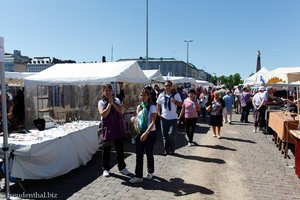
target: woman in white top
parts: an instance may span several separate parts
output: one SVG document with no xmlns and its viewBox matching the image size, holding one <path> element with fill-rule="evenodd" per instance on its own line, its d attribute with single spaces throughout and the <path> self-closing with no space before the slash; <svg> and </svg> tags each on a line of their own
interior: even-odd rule
<svg viewBox="0 0 300 200">
<path fill-rule="evenodd" d="M 146 152 L 147 160 L 147 167 L 148 173 L 145 178 L 148 179 L 152 179 L 154 171 L 154 161 L 153 148 L 157 137 L 156 133 L 155 122 L 157 115 L 157 111 L 156 107 L 153 102 L 149 90 L 143 89 L 140 95 L 141 104 L 137 108 L 136 115 L 137 113 L 138 126 L 140 130 L 140 134 L 137 135 L 135 139 L 136 155 L 136 159 L 135 176 L 128 181 L 131 183 L 143 182 L 143 160 L 144 152 Z"/>
</svg>

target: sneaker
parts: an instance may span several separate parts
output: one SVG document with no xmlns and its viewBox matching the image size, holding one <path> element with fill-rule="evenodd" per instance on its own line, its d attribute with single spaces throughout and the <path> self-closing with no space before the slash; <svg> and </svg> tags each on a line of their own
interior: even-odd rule
<svg viewBox="0 0 300 200">
<path fill-rule="evenodd" d="M 138 183 L 143 182 L 143 178 L 134 177 L 130 179 L 129 182 L 132 183 Z"/>
<path fill-rule="evenodd" d="M 103 177 L 109 177 L 110 175 L 108 170 L 104 170 L 103 173 Z"/>
<path fill-rule="evenodd" d="M 164 156 L 166 156 L 170 153 L 168 151 L 164 150 L 162 154 Z"/>
<path fill-rule="evenodd" d="M 218 137 L 216 138 L 221 139 L 221 136 L 219 135 L 216 136 Z"/>
<path fill-rule="evenodd" d="M 188 143 L 188 147 L 191 147 L 192 145 L 189 141 Z"/>
<path fill-rule="evenodd" d="M 213 137 L 217 137 L 217 135 L 215 134 L 213 134 Z"/>
<path fill-rule="evenodd" d="M 230 122 L 229 120 L 229 124 L 232 124 L 231 120 Z"/>
<path fill-rule="evenodd" d="M 124 169 L 120 170 L 120 173 L 124 175 L 129 175 L 130 173 L 126 167 Z"/>
<path fill-rule="evenodd" d="M 254 128 L 253 133 L 256 133 L 258 131 L 255 129 Z"/>
<path fill-rule="evenodd" d="M 149 180 L 153 179 L 153 174 L 152 173 L 148 173 L 145 178 Z"/>
</svg>

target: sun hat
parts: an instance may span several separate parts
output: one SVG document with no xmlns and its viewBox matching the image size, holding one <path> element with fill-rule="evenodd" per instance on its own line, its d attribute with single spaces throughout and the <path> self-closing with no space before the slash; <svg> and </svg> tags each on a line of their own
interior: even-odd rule
<svg viewBox="0 0 300 200">
<path fill-rule="evenodd" d="M 261 86 L 257 89 L 260 91 L 265 91 L 265 87 L 263 86 Z"/>
<path fill-rule="evenodd" d="M 269 87 L 266 87 L 267 92 L 268 91 L 274 88 L 271 86 L 267 86 Z"/>
</svg>

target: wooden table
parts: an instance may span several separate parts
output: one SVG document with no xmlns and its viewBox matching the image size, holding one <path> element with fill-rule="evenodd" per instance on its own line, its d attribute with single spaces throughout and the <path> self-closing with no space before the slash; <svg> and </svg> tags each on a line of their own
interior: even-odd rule
<svg viewBox="0 0 300 200">
<path fill-rule="evenodd" d="M 290 134 L 290 130 L 294 130 L 297 129 L 299 121 L 295 119 L 296 118 L 291 116 L 291 113 L 285 112 L 270 112 L 269 115 L 269 120 L 268 126 L 277 134 L 279 141 L 277 144 L 280 150 L 281 150 L 281 146 L 282 142 L 284 146 L 284 151 L 283 151 L 285 158 L 287 157 L 288 149 L 288 143 L 294 143 L 295 138 Z"/>
<path fill-rule="evenodd" d="M 294 136 L 295 140 L 294 139 L 295 149 L 295 172 L 298 177 L 300 177 L 300 130 L 290 130 L 290 134 Z"/>
</svg>

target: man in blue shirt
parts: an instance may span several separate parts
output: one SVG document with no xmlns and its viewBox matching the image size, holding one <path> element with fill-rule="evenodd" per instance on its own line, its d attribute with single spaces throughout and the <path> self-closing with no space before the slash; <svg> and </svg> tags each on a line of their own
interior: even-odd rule
<svg viewBox="0 0 300 200">
<path fill-rule="evenodd" d="M 223 112 L 224 122 L 227 123 L 227 121 L 230 125 L 232 121 L 232 113 L 234 101 L 234 96 L 232 94 L 231 90 L 226 90 L 226 94 L 223 98 L 224 102 L 225 102 L 225 106 Z M 228 114 L 229 116 L 229 121 L 228 118 Z"/>
</svg>

